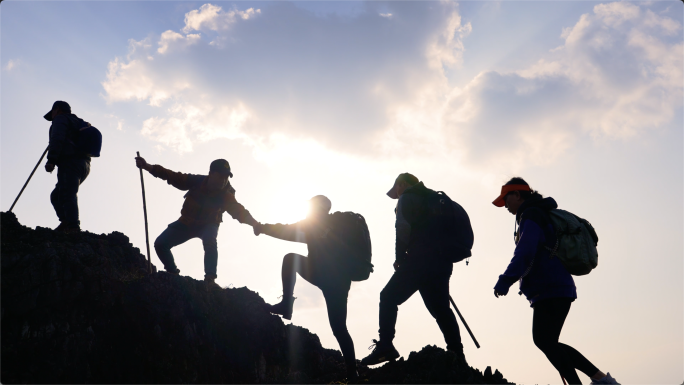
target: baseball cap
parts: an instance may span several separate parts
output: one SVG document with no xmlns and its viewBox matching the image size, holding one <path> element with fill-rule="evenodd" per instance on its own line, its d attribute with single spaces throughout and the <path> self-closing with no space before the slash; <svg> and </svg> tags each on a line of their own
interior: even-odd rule
<svg viewBox="0 0 684 385">
<path fill-rule="evenodd" d="M 396 179 L 391 189 L 387 193 L 388 196 L 393 199 L 398 199 L 399 197 L 396 192 L 396 186 L 398 182 L 405 182 L 412 186 L 418 184 L 419 182 L 418 178 L 413 175 L 409 173 L 401 173 Z"/>
<path fill-rule="evenodd" d="M 54 108 L 57 108 L 68 114 L 72 113 L 71 112 L 71 108 L 69 104 L 67 102 L 63 101 L 55 101 L 53 104 L 52 108 L 44 115 L 44 119 L 48 121 L 52 121 L 52 112 Z"/>
<path fill-rule="evenodd" d="M 231 172 L 229 162 L 224 159 L 218 159 L 214 161 L 213 161 L 210 166 L 210 172 L 213 171 L 221 173 L 221 174 L 226 176 L 233 177 L 233 175 Z"/>
<path fill-rule="evenodd" d="M 529 185 L 523 184 L 511 184 L 502 186 L 501 193 L 492 203 L 497 207 L 501 207 L 505 206 L 505 196 L 509 193 L 515 191 L 531 191 Z"/>
</svg>

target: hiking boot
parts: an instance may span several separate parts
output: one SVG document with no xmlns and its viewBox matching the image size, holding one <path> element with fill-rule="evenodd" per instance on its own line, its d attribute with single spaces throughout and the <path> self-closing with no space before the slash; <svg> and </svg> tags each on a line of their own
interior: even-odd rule
<svg viewBox="0 0 684 385">
<path fill-rule="evenodd" d="M 464 366 L 467 367 L 469 366 L 465 358 L 464 352 L 463 349 L 457 349 L 447 348 L 447 352 L 451 352 L 455 354 L 454 362 Z"/>
<path fill-rule="evenodd" d="M 213 285 L 217 285 L 215 281 L 216 278 L 218 278 L 214 275 L 205 275 L 204 281 L 206 284 Z"/>
<path fill-rule="evenodd" d="M 165 267 L 165 271 L 170 274 L 178 276 L 180 272 L 180 270 L 176 268 L 172 269 L 166 269 Z"/>
<path fill-rule="evenodd" d="M 281 315 L 283 319 L 291 320 L 292 315 L 293 311 L 293 304 L 296 297 L 284 297 L 279 303 L 272 305 L 266 304 L 266 307 L 269 312 L 273 314 Z"/>
<path fill-rule="evenodd" d="M 65 225 L 59 230 L 64 234 L 75 234 L 80 232 L 81 231 L 80 226 L 76 225 Z M 61 225 L 57 227 L 59 228 Z"/>
<path fill-rule="evenodd" d="M 619 384 L 610 374 L 611 373 L 607 373 L 606 376 L 599 380 L 592 380 L 591 384 L 616 384 L 620 385 Z"/>
<path fill-rule="evenodd" d="M 361 360 L 361 363 L 368 366 L 372 365 L 376 365 L 387 361 L 391 361 L 395 360 L 400 357 L 399 353 L 393 345 L 392 342 L 385 342 L 381 341 L 373 340 L 374 344 L 370 345 L 369 349 L 373 348 L 372 353 L 368 356 Z"/>
<path fill-rule="evenodd" d="M 347 383 L 355 383 L 359 378 L 356 362 L 352 363 L 347 363 Z"/>
<path fill-rule="evenodd" d="M 63 231 L 66 226 L 62 221 L 54 230 L 55 231 L 59 232 Z"/>
</svg>

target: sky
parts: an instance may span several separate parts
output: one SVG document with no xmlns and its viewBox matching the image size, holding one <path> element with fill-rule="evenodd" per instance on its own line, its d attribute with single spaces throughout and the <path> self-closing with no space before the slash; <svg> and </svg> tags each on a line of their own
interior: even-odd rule
<svg viewBox="0 0 684 385">
<path fill-rule="evenodd" d="M 599 236 L 599 265 L 591 274 L 575 278 L 578 293 L 559 339 L 581 351 L 596 366 L 626 384 L 681 384 L 684 379 L 684 271 L 683 4 L 679 1 L 613 2 L 575 1 L 399 1 L 345 2 L 23 1 L 4 0 L 0 8 L 0 208 L 7 211 L 47 144 L 49 124 L 42 117 L 56 99 L 68 101 L 74 113 L 103 131 L 103 147 L 78 195 L 82 229 L 96 233 L 123 232 L 145 254 L 145 238 L 139 173 L 133 161 L 137 150 L 150 163 L 186 173 L 205 174 L 212 159 L 225 158 L 231 163 L 236 198 L 262 223 L 292 223 L 305 217 L 307 199 L 322 193 L 331 199 L 333 211 L 355 211 L 366 217 L 372 240 L 375 271 L 367 281 L 352 284 L 347 323 L 360 359 L 377 334 L 379 293 L 394 272 L 394 202 L 385 195 L 400 172 L 411 172 L 431 188 L 444 191 L 468 211 L 476 237 L 471 260 L 455 264 L 449 291 L 482 347 L 477 349 L 462 326 L 461 333 L 468 363 L 482 370 L 491 365 L 517 384 L 559 383 L 559 375 L 531 341 L 532 308 L 513 286 L 508 296 L 496 299 L 492 288 L 512 257 L 514 217 L 491 203 L 507 180 L 519 175 L 561 207 L 591 221 Z M 259 236 L 226 214 L 219 233 L 218 283 L 224 287 L 249 287 L 270 303 L 279 301 L 281 258 L 290 251 L 305 254 L 307 246 Z M 446 346 L 440 331 L 417 294 L 399 308 L 395 345 L 404 357 L 426 345 Z M 58 221 L 48 199 L 57 177 L 39 168 L 13 211 L 26 226 L 56 227 Z M 299 278 L 292 322 L 317 334 L 325 347 L 339 349 L 330 329 L 320 290 Z M 184 193 L 145 173 L 150 242 L 179 217 Z M 182 275 L 203 279 L 203 249 L 198 239 L 173 249 Z M 161 263 L 152 249 L 152 262 L 160 269 Z"/>
</svg>

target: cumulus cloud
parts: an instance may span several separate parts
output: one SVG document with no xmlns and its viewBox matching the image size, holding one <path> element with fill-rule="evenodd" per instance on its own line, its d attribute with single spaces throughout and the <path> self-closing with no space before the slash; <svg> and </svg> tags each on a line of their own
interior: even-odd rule
<svg viewBox="0 0 684 385">
<path fill-rule="evenodd" d="M 239 19 L 247 20 L 261 13 L 261 10 L 252 8 L 242 11 L 235 9 L 226 12 L 219 6 L 210 4 L 206 4 L 201 6 L 199 10 L 193 10 L 185 15 L 185 26 L 182 32 L 187 33 L 193 31 L 209 30 L 216 31 L 228 29 L 234 23 Z"/>
<path fill-rule="evenodd" d="M 458 70 L 467 52 L 463 42 L 473 27 L 463 21 L 454 2 L 412 2 L 366 3 L 366 11 L 352 17 L 318 16 L 287 3 L 274 3 L 263 9 L 227 10 L 209 3 L 186 14 L 183 29 L 161 33 L 155 50 L 149 40 L 132 41 L 128 57 L 111 60 L 103 86 L 109 101 L 138 100 L 160 108 L 144 122 L 143 135 L 180 152 L 191 151 L 195 142 L 220 138 L 240 139 L 256 145 L 274 137 L 309 140 L 338 151 L 368 154 L 448 154 L 454 160 L 487 166 L 513 156 L 521 163 L 552 163 L 583 135 L 624 139 L 669 122 L 682 103 L 682 60 L 681 25 L 676 21 L 629 2 L 599 4 L 570 27 L 557 31 L 565 42 L 529 67 L 505 72 L 483 71 L 462 88 L 450 86 L 447 69 Z"/>
<path fill-rule="evenodd" d="M 667 123 L 682 105 L 683 61 L 684 50 L 681 41 L 667 38 L 682 28 L 678 22 L 626 2 L 595 5 L 593 12 L 581 16 L 576 24 L 562 32 L 564 43 L 532 67 L 507 73 L 482 72 L 462 90 L 455 90 L 447 103 L 442 122 L 452 141 L 465 143 L 471 158 L 495 163 L 514 157 L 521 162 L 550 163 L 572 146 L 579 136 L 587 134 L 597 137 L 625 139 Z"/>
<path fill-rule="evenodd" d="M 444 69 L 457 66 L 461 61 L 463 46 L 460 39 L 470 31 L 470 25 L 462 25 L 456 4 L 448 2 L 435 3 L 430 8 L 421 3 L 391 2 L 382 6 L 383 13 L 392 13 L 391 19 L 380 16 L 375 4 L 369 3 L 366 12 L 352 18 L 320 17 L 288 3 L 273 3 L 266 9 L 226 10 L 208 3 L 186 14 L 184 27 L 179 31 L 166 31 L 159 35 L 157 47 L 153 49 L 150 39 L 131 42 L 128 57 L 111 60 L 103 86 L 109 101 L 139 100 L 160 108 L 158 116 L 150 117 L 144 131 L 145 135 L 180 151 L 190 151 L 193 145 L 184 143 L 218 136 L 235 138 L 235 130 L 254 141 L 279 133 L 299 137 L 309 137 L 321 143 L 351 151 L 366 149 L 372 146 L 371 139 L 390 124 L 388 110 L 398 103 L 404 103 L 435 83 L 444 81 Z M 227 119 L 225 111 L 250 111 L 239 118 Z M 190 128 L 203 125 L 202 131 Z M 218 129 L 226 124 L 231 130 Z M 199 111 L 188 115 L 188 110 Z"/>
</svg>

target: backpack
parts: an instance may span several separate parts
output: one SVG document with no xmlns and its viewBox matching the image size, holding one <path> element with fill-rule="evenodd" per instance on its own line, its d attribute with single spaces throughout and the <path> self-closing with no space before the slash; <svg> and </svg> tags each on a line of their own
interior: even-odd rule
<svg viewBox="0 0 684 385">
<path fill-rule="evenodd" d="M 371 249 L 371 242 L 368 228 L 363 216 L 359 214 L 351 212 L 335 212 L 329 216 L 330 235 L 336 240 L 336 248 L 335 257 L 342 266 L 341 273 L 344 274 L 353 281 L 363 281 L 369 278 L 370 273 L 374 271 L 371 261 L 372 254 Z"/>
<path fill-rule="evenodd" d="M 474 236 L 472 228 L 467 212 L 457 203 L 452 200 L 443 191 L 435 191 L 429 190 L 426 200 L 427 222 L 427 229 L 428 235 L 433 243 L 439 245 L 441 256 L 450 262 L 455 263 L 459 262 L 471 256 L 471 251 L 474 241 Z"/>
<path fill-rule="evenodd" d="M 556 242 L 552 249 L 546 245 L 545 248 L 551 252 L 551 257 L 556 256 L 561 262 L 570 274 L 578 276 L 585 275 L 592 271 L 598 265 L 598 253 L 597 249 L 598 237 L 593 227 L 588 221 L 573 214 L 567 211 L 558 209 L 551 209 L 548 213 L 549 218 L 556 234 Z"/>
<path fill-rule="evenodd" d="M 102 145 L 102 134 L 98 129 L 88 123 L 88 125 L 79 129 L 76 141 L 76 151 L 80 154 L 86 155 L 90 157 L 99 157 Z"/>
<path fill-rule="evenodd" d="M 467 213 L 460 205 L 449 198 L 444 192 L 431 190 L 420 184 L 405 192 L 422 196 L 424 202 L 414 215 L 406 211 L 405 216 L 414 227 L 412 231 L 412 243 L 419 247 L 437 248 L 440 258 L 452 263 L 459 262 L 471 256 L 471 251 L 474 241 L 473 230 Z"/>
</svg>

